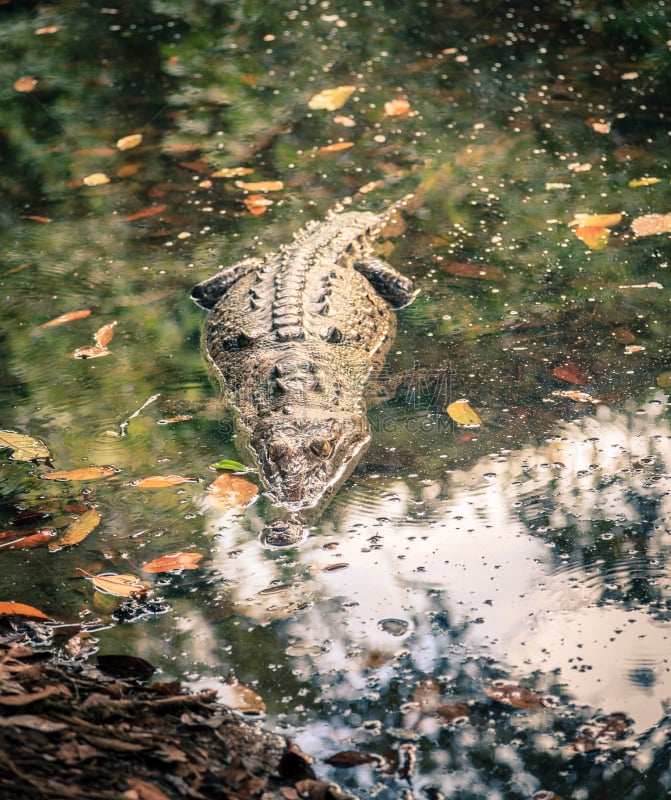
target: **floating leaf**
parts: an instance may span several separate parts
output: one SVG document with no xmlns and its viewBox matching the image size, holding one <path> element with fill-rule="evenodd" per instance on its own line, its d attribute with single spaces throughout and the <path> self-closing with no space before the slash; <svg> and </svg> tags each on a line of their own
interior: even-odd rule
<svg viewBox="0 0 671 800">
<path fill-rule="evenodd" d="M 0 615 L 5 616 L 14 616 L 44 619 L 49 619 L 49 617 L 43 612 L 29 605 L 11 601 L 0 601 Z"/>
<path fill-rule="evenodd" d="M 284 182 L 277 180 L 269 180 L 267 181 L 258 181 L 252 182 L 236 181 L 235 186 L 248 191 L 259 191 L 264 192 L 284 190 Z"/>
<path fill-rule="evenodd" d="M 43 461 L 49 463 L 51 462 L 52 456 L 50 452 L 42 442 L 38 439 L 18 432 L 6 430 L 0 430 L 0 449 L 5 448 L 10 448 L 14 451 L 10 454 L 10 459 L 20 461 Z"/>
<path fill-rule="evenodd" d="M 229 473 L 224 473 L 217 478 L 208 488 L 220 509 L 225 511 L 245 506 L 251 502 L 258 494 L 258 487 L 247 479 L 241 476 Z"/>
<path fill-rule="evenodd" d="M 72 358 L 77 359 L 89 359 L 107 356 L 107 355 L 111 355 L 111 351 L 104 347 L 97 345 L 89 345 L 77 348 L 71 355 Z"/>
<path fill-rule="evenodd" d="M 312 96 L 308 102 L 308 108 L 315 110 L 323 110 L 332 111 L 341 108 L 356 89 L 356 86 L 348 85 L 342 85 L 337 87 L 323 90 Z"/>
<path fill-rule="evenodd" d="M 158 215 L 165 211 L 169 207 L 166 203 L 149 207 L 124 217 L 124 221 L 129 222 L 143 219 Z"/>
<path fill-rule="evenodd" d="M 634 333 L 628 329 L 623 327 L 615 327 L 611 332 L 611 334 L 619 344 L 632 344 L 637 339 Z"/>
<path fill-rule="evenodd" d="M 55 471 L 43 474 L 38 477 L 44 479 L 60 481 L 85 481 L 96 480 L 109 477 L 120 472 L 118 468 L 107 466 L 94 466 L 90 467 L 80 468 L 64 471 Z"/>
<path fill-rule="evenodd" d="M 109 177 L 104 173 L 101 172 L 97 173 L 93 173 L 86 176 L 82 179 L 84 184 L 87 186 L 92 187 L 104 185 L 109 183 L 110 181 Z"/>
<path fill-rule="evenodd" d="M 53 327 L 68 323 L 72 321 L 86 318 L 90 316 L 92 312 L 88 309 L 79 310 L 70 312 L 61 315 L 47 322 L 40 325 L 39 328 L 42 329 Z"/>
<path fill-rule="evenodd" d="M 548 708 L 546 700 L 532 690 L 513 684 L 497 683 L 492 687 L 484 687 L 484 692 L 487 697 L 494 700 L 518 709 L 527 709 L 540 710 Z"/>
<path fill-rule="evenodd" d="M 54 551 L 77 544 L 84 540 L 99 524 L 101 520 L 99 512 L 95 509 L 89 509 L 79 517 L 68 525 L 62 536 L 55 541 L 49 543 L 49 550 Z"/>
<path fill-rule="evenodd" d="M 628 182 L 628 187 L 635 188 L 653 185 L 659 183 L 661 179 L 653 177 L 645 177 L 637 179 L 633 179 Z"/>
<path fill-rule="evenodd" d="M 228 459 L 224 459 L 210 465 L 212 469 L 238 471 L 244 472 L 251 471 L 248 467 L 237 461 Z"/>
<path fill-rule="evenodd" d="M 54 219 L 38 215 L 22 215 L 20 218 L 33 221 L 41 223 L 51 223 Z"/>
<path fill-rule="evenodd" d="M 32 549 L 40 546 L 50 541 L 56 535 L 56 531 L 50 528 L 46 528 L 35 532 L 31 534 L 19 535 L 15 532 L 11 532 L 14 538 L 0 539 L 0 550 L 15 550 Z"/>
<path fill-rule="evenodd" d="M 575 402 L 586 403 L 599 404 L 601 401 L 593 397 L 588 393 L 576 390 L 557 390 L 552 392 L 552 396 L 569 399 Z"/>
<path fill-rule="evenodd" d="M 241 177 L 245 175 L 253 173 L 255 169 L 243 167 L 231 167 L 229 168 L 223 168 L 212 173 L 210 177 L 215 178 L 224 178 Z"/>
<path fill-rule="evenodd" d="M 238 682 L 236 678 L 230 677 L 218 693 L 218 699 L 224 704 L 241 714 L 255 716 L 264 714 L 266 710 L 266 705 L 260 695 L 248 687 Z"/>
<path fill-rule="evenodd" d="M 111 341 L 114 335 L 114 329 L 118 323 L 117 321 L 113 321 L 106 324 L 99 328 L 94 334 L 94 340 L 97 346 L 104 349 Z"/>
<path fill-rule="evenodd" d="M 384 103 L 384 112 L 385 116 L 390 117 L 405 116 L 409 114 L 411 106 L 408 100 L 403 97 L 399 97 Z"/>
<path fill-rule="evenodd" d="M 356 122 L 353 118 L 342 115 L 337 115 L 332 119 L 335 123 L 343 126 L 344 127 L 356 127 Z"/>
<path fill-rule="evenodd" d="M 273 201 L 263 195 L 255 194 L 243 198 L 243 202 L 248 211 L 253 215 L 257 216 L 263 214 L 269 206 L 273 204 Z"/>
<path fill-rule="evenodd" d="M 479 416 L 470 406 L 466 399 L 460 399 L 451 403 L 446 409 L 447 413 L 454 422 L 463 427 L 470 428 L 475 428 L 481 426 L 482 422 Z"/>
<path fill-rule="evenodd" d="M 157 420 L 156 424 L 162 425 L 179 423 L 180 422 L 187 421 L 193 418 L 193 415 L 189 414 L 176 415 L 178 416 L 165 419 Z"/>
<path fill-rule="evenodd" d="M 591 725 L 586 726 L 582 729 L 581 734 L 573 743 L 573 749 L 578 752 L 584 753 L 598 748 L 602 749 L 608 747 L 615 741 L 622 738 L 628 731 L 632 723 L 628 716 L 620 712 L 616 712 L 600 718 Z"/>
<path fill-rule="evenodd" d="M 505 275 L 503 271 L 499 266 L 475 263 L 451 262 L 442 266 L 443 270 L 449 274 L 464 277 L 483 280 L 500 281 L 505 280 Z"/>
<path fill-rule="evenodd" d="M 438 705 L 435 711 L 436 715 L 440 718 L 441 722 L 448 724 L 455 722 L 457 720 L 463 719 L 469 716 L 472 710 L 466 703 L 455 701 L 448 701 Z"/>
<path fill-rule="evenodd" d="M 633 220 L 632 223 L 632 229 L 635 236 L 639 237 L 662 234 L 671 232 L 671 213 L 665 214 L 654 214 L 644 215 Z"/>
<path fill-rule="evenodd" d="M 200 479 L 196 478 L 187 477 L 176 475 L 167 475 L 165 476 L 150 476 L 131 482 L 132 487 L 149 489 L 158 488 L 164 488 L 185 483 L 198 483 Z"/>
<path fill-rule="evenodd" d="M 348 149 L 354 146 L 354 143 L 350 141 L 346 142 L 339 142 L 323 146 L 318 148 L 318 152 L 322 153 L 331 152 L 336 152 Z"/>
<path fill-rule="evenodd" d="M 121 597 L 144 596 L 149 588 L 144 584 L 139 577 L 132 574 L 122 574 L 106 573 L 97 575 L 93 575 L 78 567 L 77 571 L 83 574 L 87 579 L 91 581 L 96 589 L 104 594 Z"/>
<path fill-rule="evenodd" d="M 337 768 L 350 768 L 368 764 L 379 764 L 383 761 L 382 757 L 376 754 L 370 754 L 362 751 L 354 750 L 348 750 L 339 752 L 324 759 L 324 762 Z"/>
<path fill-rule="evenodd" d="M 116 147 L 120 150 L 126 150 L 134 148 L 138 146 L 142 142 L 143 138 L 142 134 L 133 134 L 120 138 L 116 143 Z"/>
<path fill-rule="evenodd" d="M 569 223 L 569 227 L 613 227 L 620 223 L 622 219 L 622 213 L 612 213 L 610 214 L 576 214 L 573 220 Z"/>
<path fill-rule="evenodd" d="M 574 234 L 592 250 L 604 250 L 608 243 L 610 232 L 608 228 L 601 226 L 581 226 L 574 229 Z"/>
<path fill-rule="evenodd" d="M 49 25 L 51 26 L 46 26 L 39 28 L 35 30 L 35 35 L 46 35 L 53 34 L 59 31 L 60 27 L 57 25 Z"/>
<path fill-rule="evenodd" d="M 582 386 L 586 385 L 589 381 L 589 375 L 583 370 L 576 365 L 571 363 L 555 367 L 552 372 L 555 377 L 561 380 L 571 383 Z"/>
<path fill-rule="evenodd" d="M 26 76 L 18 79 L 13 83 L 14 88 L 17 92 L 26 93 L 32 92 L 36 87 L 38 85 L 38 81 L 34 77 Z"/>
<path fill-rule="evenodd" d="M 175 570 L 190 570 L 197 569 L 200 561 L 203 557 L 201 553 L 193 552 L 174 552 L 157 558 L 149 562 L 139 569 L 143 572 L 154 574 L 169 572 Z"/>
</svg>

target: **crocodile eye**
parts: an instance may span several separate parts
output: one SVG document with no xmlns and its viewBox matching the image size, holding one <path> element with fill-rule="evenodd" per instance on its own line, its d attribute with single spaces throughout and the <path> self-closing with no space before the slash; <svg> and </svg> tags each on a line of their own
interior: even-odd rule
<svg viewBox="0 0 671 800">
<path fill-rule="evenodd" d="M 329 457 L 333 450 L 333 444 L 328 440 L 315 440 L 310 444 L 310 448 L 314 455 L 325 458 Z"/>
</svg>

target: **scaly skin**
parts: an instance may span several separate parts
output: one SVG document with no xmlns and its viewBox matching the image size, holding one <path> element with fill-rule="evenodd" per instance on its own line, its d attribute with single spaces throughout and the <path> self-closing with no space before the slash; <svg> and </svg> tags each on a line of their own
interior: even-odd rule
<svg viewBox="0 0 671 800">
<path fill-rule="evenodd" d="M 210 312 L 204 327 L 203 350 L 224 388 L 228 403 L 235 409 L 238 435 L 251 454 L 272 502 L 285 510 L 285 518 L 276 522 L 266 536 L 267 543 L 279 545 L 293 544 L 302 537 L 302 525 L 313 510 L 348 478 L 371 440 L 364 391 L 367 381 L 381 368 L 395 333 L 395 316 L 390 310 L 410 303 L 415 295 L 412 282 L 371 254 L 372 243 L 396 220 L 406 198 L 383 215 L 361 212 L 331 213 L 323 223 L 309 223 L 275 254 L 241 262 L 196 285 L 191 296 Z"/>
</svg>

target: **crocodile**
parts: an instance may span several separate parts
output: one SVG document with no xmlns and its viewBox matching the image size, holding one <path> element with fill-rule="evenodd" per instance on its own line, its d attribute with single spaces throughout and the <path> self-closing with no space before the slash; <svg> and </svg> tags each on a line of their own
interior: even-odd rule
<svg viewBox="0 0 671 800">
<path fill-rule="evenodd" d="M 272 506 L 281 511 L 261 536 L 268 546 L 296 545 L 305 534 L 304 528 L 353 471 L 371 440 L 365 389 L 367 382 L 380 372 L 395 334 L 395 310 L 409 304 L 417 294 L 412 281 L 373 253 L 374 241 L 399 225 L 401 211 L 412 198 L 410 194 L 380 214 L 339 209 L 330 212 L 323 221 L 310 221 L 274 253 L 243 259 L 194 286 L 190 297 L 209 313 L 203 326 L 203 351 L 224 390 L 225 399 L 235 413 L 236 442 L 250 453 Z"/>
</svg>

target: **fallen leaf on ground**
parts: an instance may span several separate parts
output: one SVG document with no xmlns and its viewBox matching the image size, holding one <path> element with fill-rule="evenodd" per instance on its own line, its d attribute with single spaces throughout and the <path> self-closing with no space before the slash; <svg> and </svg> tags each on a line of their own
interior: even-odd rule
<svg viewBox="0 0 671 800">
<path fill-rule="evenodd" d="M 97 664 L 100 669 L 110 674 L 120 677 L 140 679 L 144 680 L 154 673 L 156 669 L 151 663 L 144 659 L 136 656 L 120 654 L 103 654 L 96 657 Z"/>
<path fill-rule="evenodd" d="M 77 359 L 89 359 L 107 356 L 107 355 L 111 355 L 111 351 L 104 347 L 97 345 L 88 345 L 77 348 L 71 355 L 72 358 Z"/>
<path fill-rule="evenodd" d="M 142 142 L 143 138 L 142 134 L 130 134 L 132 135 L 125 136 L 119 139 L 116 143 L 116 147 L 120 150 L 126 150 L 134 148 L 138 146 Z"/>
<path fill-rule="evenodd" d="M 223 510 L 229 510 L 249 504 L 258 495 L 258 487 L 253 483 L 241 476 L 230 473 L 226 473 L 219 476 L 213 483 L 208 486 L 208 492 L 210 492 L 218 507 Z"/>
<path fill-rule="evenodd" d="M 454 422 L 463 427 L 469 428 L 473 428 L 481 426 L 482 422 L 479 416 L 470 406 L 466 399 L 459 399 L 449 404 L 446 410 L 447 413 Z"/>
<path fill-rule="evenodd" d="M 199 478 L 186 477 L 177 475 L 167 475 L 165 476 L 149 476 L 132 482 L 131 486 L 138 488 L 152 489 L 155 488 L 163 488 L 186 483 L 199 483 Z"/>
<path fill-rule="evenodd" d="M 32 714 L 14 714 L 8 717 L 4 717 L 0 718 L 0 724 L 4 727 L 11 727 L 24 728 L 41 732 L 42 733 L 57 733 L 65 730 L 69 727 L 67 723 L 54 721 L 47 718 Z"/>
<path fill-rule="evenodd" d="M 121 470 L 117 468 L 108 466 L 93 466 L 63 471 L 54 471 L 42 474 L 38 477 L 44 479 L 62 481 L 83 481 L 96 480 L 109 477 L 113 475 L 118 474 Z"/>
<path fill-rule="evenodd" d="M 197 569 L 200 561 L 203 557 L 202 553 L 192 552 L 174 552 L 157 558 L 149 562 L 140 568 L 142 572 L 153 574 L 168 572 L 174 570 L 188 570 Z"/>
<path fill-rule="evenodd" d="M 105 594 L 121 597 L 132 597 L 137 595 L 144 596 L 148 589 L 147 585 L 143 583 L 139 577 L 132 574 L 118 574 L 108 573 L 96 575 L 91 574 L 80 568 L 76 569 L 90 580 L 96 589 Z"/>
<path fill-rule="evenodd" d="M 342 85 L 337 87 L 323 90 L 312 96 L 308 102 L 308 108 L 315 110 L 323 110 L 332 111 L 341 108 L 356 89 L 356 86 L 350 85 Z"/>
<path fill-rule="evenodd" d="M 632 229 L 635 236 L 639 237 L 662 234 L 671 232 L 671 213 L 665 214 L 652 214 L 640 216 L 632 221 Z"/>
<path fill-rule="evenodd" d="M 68 696 L 72 693 L 66 687 L 60 684 L 52 684 L 46 686 L 42 689 L 34 692 L 23 692 L 15 694 L 4 693 L 0 694 L 0 704 L 13 707 L 20 707 L 43 700 L 54 695 L 64 695 Z"/>
<path fill-rule="evenodd" d="M 113 321 L 106 324 L 99 328 L 94 334 L 94 340 L 97 346 L 104 349 L 111 341 L 114 335 L 114 329 L 118 323 L 117 321 Z"/>
<path fill-rule="evenodd" d="M 99 512 L 95 509 L 89 509 L 79 517 L 68 525 L 62 536 L 55 541 L 49 543 L 49 550 L 54 551 L 77 544 L 84 540 L 99 524 L 101 520 Z"/>
<path fill-rule="evenodd" d="M 469 716 L 471 712 L 471 708 L 465 703 L 457 701 L 448 701 L 438 705 L 435 712 L 442 722 L 448 724 L 458 720 Z"/>
<path fill-rule="evenodd" d="M 9 601 L 0 601 L 0 616 L 14 616 L 44 619 L 49 619 L 49 617 L 43 612 L 29 605 L 17 602 Z"/>
<path fill-rule="evenodd" d="M 104 173 L 101 172 L 97 173 L 93 173 L 86 176 L 82 179 L 83 183 L 87 186 L 92 187 L 104 185 L 109 183 L 110 181 L 109 177 Z"/>
<path fill-rule="evenodd" d="M 513 684 L 497 683 L 492 687 L 484 687 L 483 691 L 488 698 L 512 707 L 519 709 L 524 709 L 543 710 L 548 707 L 546 701 L 537 693 L 529 689 Z"/>
<path fill-rule="evenodd" d="M 68 323 L 72 321 L 86 318 L 90 316 L 92 312 L 88 309 L 84 309 L 68 312 L 40 325 L 39 328 L 44 329 L 57 326 Z"/>
<path fill-rule="evenodd" d="M 266 705 L 260 695 L 248 687 L 238 682 L 236 678 L 230 677 L 218 692 L 218 698 L 222 703 L 244 715 L 257 715 L 264 714 L 266 710 Z"/>
<path fill-rule="evenodd" d="M 0 430 L 0 449 L 6 448 L 10 448 L 14 451 L 9 456 L 11 460 L 24 461 L 43 461 L 48 463 L 52 460 L 52 455 L 43 442 L 36 438 L 15 431 L 5 430 Z"/>
</svg>

